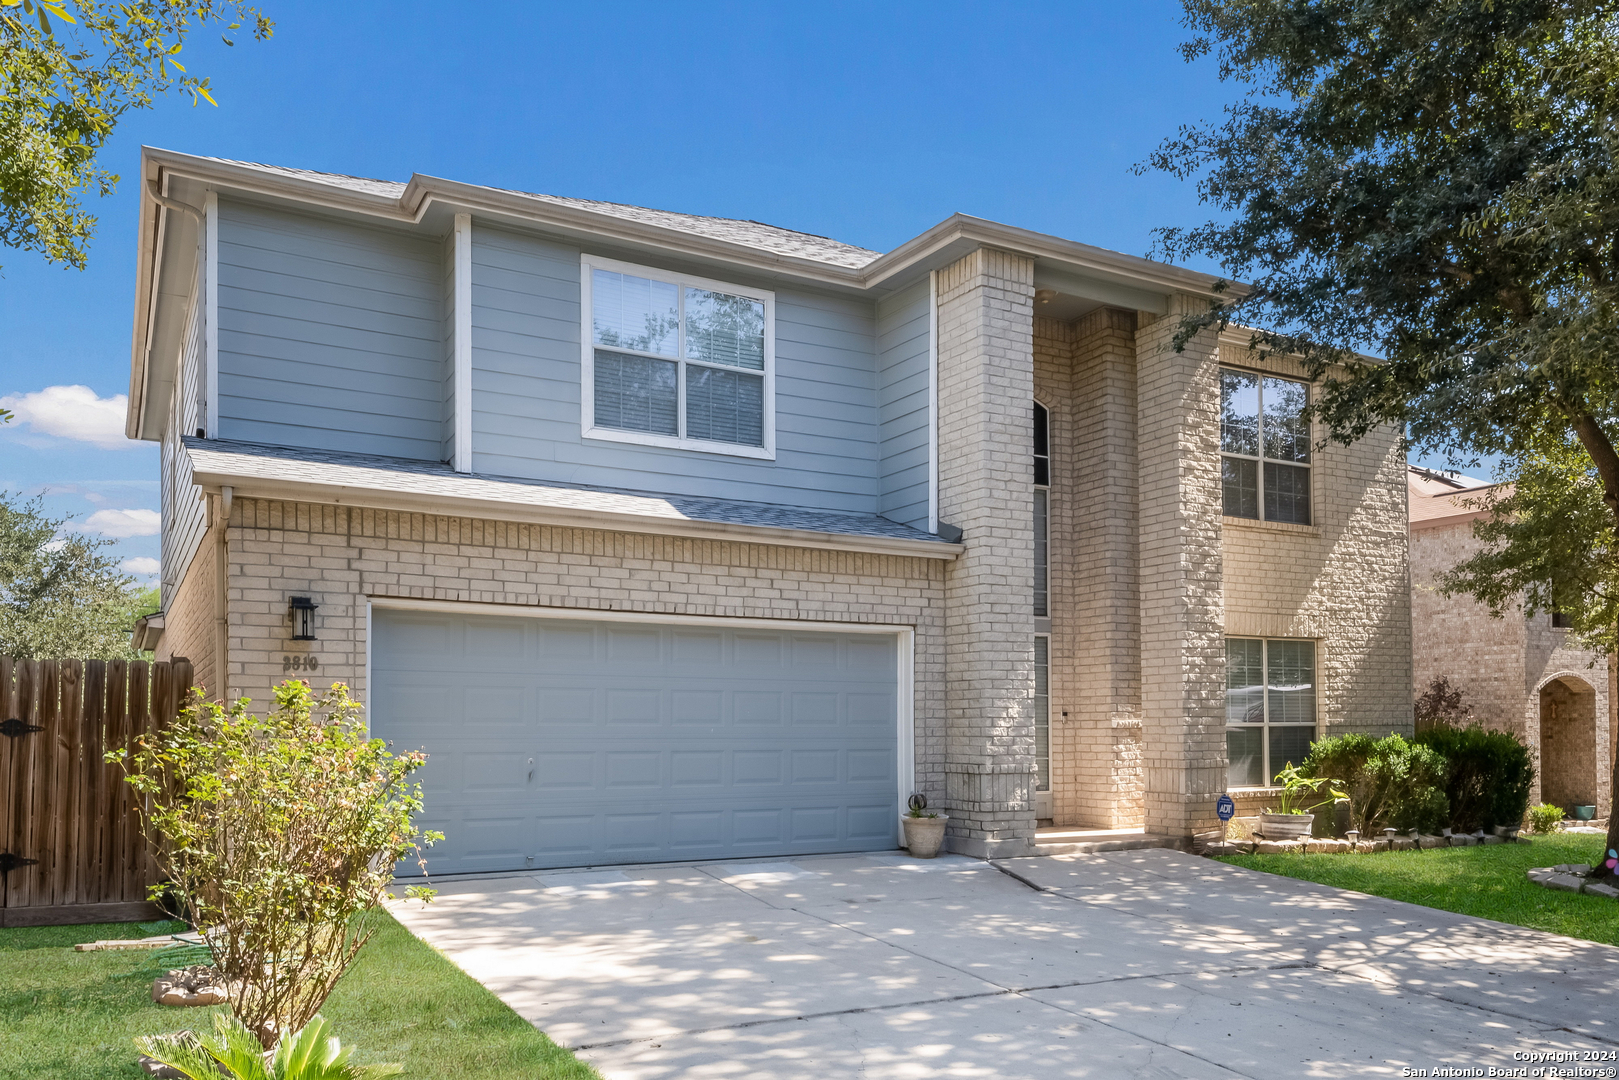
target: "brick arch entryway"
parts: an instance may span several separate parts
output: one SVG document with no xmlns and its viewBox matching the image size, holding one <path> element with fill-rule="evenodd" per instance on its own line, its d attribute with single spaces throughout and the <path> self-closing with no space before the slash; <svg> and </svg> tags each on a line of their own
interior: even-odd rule
<svg viewBox="0 0 1619 1080">
<path fill-rule="evenodd" d="M 1541 801 L 1569 809 L 1577 805 L 1594 805 L 1598 803 L 1599 767 L 1597 759 L 1597 696 L 1594 688 L 1580 677 L 1564 674 L 1549 680 L 1539 690 L 1539 781 Z"/>
</svg>

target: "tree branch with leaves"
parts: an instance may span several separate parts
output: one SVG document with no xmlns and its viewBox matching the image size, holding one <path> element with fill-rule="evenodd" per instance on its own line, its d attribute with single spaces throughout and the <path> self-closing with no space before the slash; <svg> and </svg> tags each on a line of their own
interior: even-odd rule
<svg viewBox="0 0 1619 1080">
<path fill-rule="evenodd" d="M 97 0 L 0 0 L 0 245 L 42 253 L 47 260 L 83 269 L 97 219 L 83 207 L 83 195 L 110 195 L 120 177 L 100 168 L 96 158 L 125 112 L 152 106 L 155 96 L 175 90 L 216 105 L 208 79 L 188 71 L 179 57 L 188 38 L 206 26 L 222 26 L 225 44 L 235 44 L 230 35 L 245 28 L 260 41 L 273 35 L 273 24 L 254 7 L 239 0 L 135 0 L 109 3 Z"/>
</svg>

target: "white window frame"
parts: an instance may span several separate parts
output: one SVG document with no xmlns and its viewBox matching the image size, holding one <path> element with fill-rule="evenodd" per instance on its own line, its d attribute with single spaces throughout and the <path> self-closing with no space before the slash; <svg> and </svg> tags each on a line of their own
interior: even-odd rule
<svg viewBox="0 0 1619 1080">
<path fill-rule="evenodd" d="M 775 292 L 589 255 L 581 254 L 581 436 L 586 439 L 653 446 L 738 457 L 768 460 L 776 459 L 775 386 Z M 679 322 L 677 357 L 613 347 L 611 351 L 677 362 L 677 436 L 596 426 L 594 413 L 593 271 L 597 269 L 636 276 L 674 285 L 677 290 Z M 686 370 L 688 364 L 736 372 L 748 369 L 687 359 L 683 356 L 685 340 L 684 287 L 712 290 L 764 302 L 765 320 L 762 419 L 763 445 L 758 447 L 686 437 Z"/>
<path fill-rule="evenodd" d="M 1272 378 L 1304 385 L 1307 407 L 1313 396 L 1313 385 L 1308 379 L 1222 364 L 1218 366 L 1221 372 L 1229 371 L 1258 377 L 1256 397 L 1259 411 L 1256 418 L 1259 455 L 1255 456 L 1220 450 L 1220 457 L 1256 462 L 1256 492 L 1258 515 L 1252 518 L 1235 515 L 1222 515 L 1233 521 L 1261 521 L 1301 527 L 1315 527 L 1317 523 L 1316 497 L 1316 479 L 1314 475 L 1314 419 L 1307 420 L 1311 445 L 1310 460 L 1305 462 L 1286 461 L 1264 457 L 1264 379 Z M 1266 462 L 1308 470 L 1310 488 L 1308 504 L 1310 519 L 1308 523 L 1284 522 L 1265 517 L 1265 496 L 1264 467 Z"/>
<path fill-rule="evenodd" d="M 1270 761 L 1270 733 L 1273 728 L 1303 728 L 1307 726 L 1315 733 L 1311 743 L 1322 739 L 1322 644 L 1319 639 L 1303 638 L 1269 637 L 1239 634 L 1226 634 L 1223 641 L 1238 640 L 1257 641 L 1261 642 L 1262 708 L 1262 720 L 1259 724 L 1226 722 L 1224 730 L 1260 731 L 1261 738 L 1261 751 L 1262 783 L 1256 787 L 1231 785 L 1229 779 L 1229 756 L 1227 764 L 1227 783 L 1230 790 L 1266 790 L 1274 787 L 1274 771 Z M 1314 718 L 1310 724 L 1280 722 L 1273 724 L 1270 718 L 1269 645 L 1274 642 L 1292 642 L 1305 641 L 1312 643 L 1313 668 L 1311 674 L 1314 695 L 1313 708 Z"/>
</svg>

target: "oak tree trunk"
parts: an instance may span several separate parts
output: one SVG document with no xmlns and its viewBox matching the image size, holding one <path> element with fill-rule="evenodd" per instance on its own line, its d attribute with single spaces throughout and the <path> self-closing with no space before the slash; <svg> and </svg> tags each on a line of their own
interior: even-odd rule
<svg viewBox="0 0 1619 1080">
<path fill-rule="evenodd" d="M 1604 501 L 1615 517 L 1616 531 L 1619 531 L 1619 453 L 1597 420 L 1588 414 L 1573 418 L 1572 426 L 1595 466 L 1604 488 Z M 1614 872 L 1605 862 L 1608 851 L 1619 851 L 1619 804 L 1619 755 L 1614 755 L 1610 789 L 1607 838 L 1604 853 L 1596 860 L 1592 877 L 1611 877 Z M 1610 665 L 1619 660 L 1619 655 L 1609 653 L 1608 661 Z M 1611 721 L 1613 705 L 1610 701 L 1609 714 L 1598 722 Z M 1610 725 L 1610 742 L 1615 735 Z"/>
</svg>

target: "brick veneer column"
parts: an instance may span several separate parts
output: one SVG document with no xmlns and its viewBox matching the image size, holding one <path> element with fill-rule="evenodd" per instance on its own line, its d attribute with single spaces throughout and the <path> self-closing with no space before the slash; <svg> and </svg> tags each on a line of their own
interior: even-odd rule
<svg viewBox="0 0 1619 1080">
<path fill-rule="evenodd" d="M 1034 835 L 1032 683 L 1033 646 L 1032 439 L 1033 352 L 1032 331 L 1033 261 L 1028 258 L 982 247 L 938 273 L 939 508 L 941 521 L 962 528 L 966 552 L 946 568 L 946 784 L 951 850 L 982 856 L 1013 854 L 1027 850 Z"/>
<path fill-rule="evenodd" d="M 1200 302 L 1188 297 L 1175 297 L 1164 317 L 1138 316 L 1143 324 L 1136 333 L 1138 454 L 1140 490 L 1141 691 L 1146 830 L 1149 834 L 1183 836 L 1218 825 L 1213 803 L 1225 786 L 1223 597 L 1219 465 L 1219 384 L 1216 334 L 1207 330 L 1176 352 L 1172 344 L 1181 316 Z"/>
<path fill-rule="evenodd" d="M 1072 471 L 1073 588 L 1062 616 L 1073 625 L 1074 693 L 1064 722 L 1064 742 L 1077 750 L 1065 764 L 1078 781 L 1057 811 L 1057 823 L 1109 828 L 1133 827 L 1142 824 L 1141 721 L 1141 602 L 1138 573 L 1139 499 L 1135 315 L 1118 309 L 1100 309 L 1078 320 L 1073 327 L 1073 452 L 1062 468 Z"/>
</svg>

